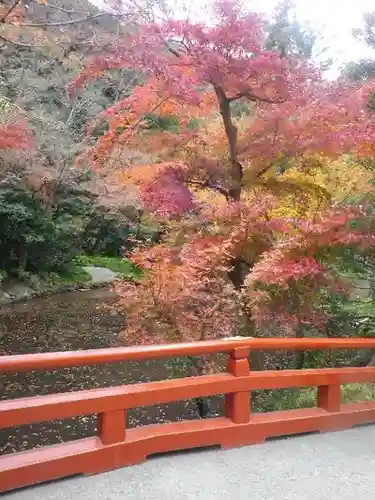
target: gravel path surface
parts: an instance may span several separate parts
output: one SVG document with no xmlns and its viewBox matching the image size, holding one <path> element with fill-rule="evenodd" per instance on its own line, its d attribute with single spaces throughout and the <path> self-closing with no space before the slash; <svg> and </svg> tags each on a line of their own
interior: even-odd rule
<svg viewBox="0 0 375 500">
<path fill-rule="evenodd" d="M 261 445 L 245 447 L 227 451 L 215 450 L 172 455 L 150 459 L 144 464 L 90 477 L 72 478 L 18 491 L 4 496 L 7 500 L 116 500 L 124 499 L 173 500 L 362 500 L 374 498 L 375 484 L 375 425 L 335 433 L 311 435 L 271 441 Z"/>
<path fill-rule="evenodd" d="M 107 268 L 94 266 L 86 266 L 82 268 L 91 275 L 91 282 L 94 283 L 104 283 L 112 281 L 118 276 L 118 273 L 111 270 Z"/>
</svg>

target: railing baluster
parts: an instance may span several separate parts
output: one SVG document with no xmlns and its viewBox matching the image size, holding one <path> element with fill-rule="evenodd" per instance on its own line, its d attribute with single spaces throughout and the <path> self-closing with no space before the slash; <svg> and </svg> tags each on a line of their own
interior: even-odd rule
<svg viewBox="0 0 375 500">
<path fill-rule="evenodd" d="M 339 412 L 341 404 L 341 389 L 339 384 L 332 384 L 330 385 L 318 386 L 318 395 L 317 399 L 319 407 L 324 409 L 329 412 Z"/>
<path fill-rule="evenodd" d="M 225 415 L 237 424 L 246 423 L 250 421 L 250 394 L 249 390 L 244 392 L 230 393 L 225 396 Z M 250 371 L 249 360 L 249 348 L 238 348 L 233 350 L 230 354 L 228 362 L 227 371 L 234 376 L 239 377 L 249 375 Z"/>
<path fill-rule="evenodd" d="M 98 414 L 98 426 L 99 436 L 101 441 L 104 445 L 108 445 L 124 441 L 126 432 L 126 412 L 123 410 L 117 410 Z"/>
</svg>

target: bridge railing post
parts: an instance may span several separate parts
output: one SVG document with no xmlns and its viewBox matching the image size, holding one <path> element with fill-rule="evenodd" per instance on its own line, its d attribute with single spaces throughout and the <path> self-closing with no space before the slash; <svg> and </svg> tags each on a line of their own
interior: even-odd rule
<svg viewBox="0 0 375 500">
<path fill-rule="evenodd" d="M 126 433 L 126 414 L 125 410 L 117 410 L 115 411 L 111 411 L 98 414 L 98 427 L 99 437 L 103 445 L 109 445 L 124 441 Z"/>
<path fill-rule="evenodd" d="M 227 394 L 225 397 L 225 413 L 226 417 L 231 419 L 236 424 L 246 423 L 250 421 L 251 412 L 250 407 L 250 391 L 245 391 L 243 392 L 239 392 Z M 250 374 L 249 356 L 250 352 L 249 348 L 244 348 L 240 347 L 233 350 L 230 354 L 228 361 L 227 371 L 234 376 L 238 377 L 245 376 Z"/>
<path fill-rule="evenodd" d="M 332 413 L 340 411 L 341 401 L 341 388 L 340 384 L 332 384 L 328 385 L 318 386 L 317 401 L 319 407 L 327 411 Z"/>
</svg>

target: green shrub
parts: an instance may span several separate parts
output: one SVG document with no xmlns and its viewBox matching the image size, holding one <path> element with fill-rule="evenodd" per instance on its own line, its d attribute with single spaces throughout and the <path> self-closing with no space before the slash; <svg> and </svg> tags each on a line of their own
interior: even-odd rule
<svg viewBox="0 0 375 500">
<path fill-rule="evenodd" d="M 53 194 L 47 197 L 42 195 L 41 190 L 34 190 L 22 176 L 0 181 L 0 269 L 4 269 L 10 275 L 24 279 L 29 273 L 34 274 L 55 272 L 59 274 L 68 272 L 75 258 L 82 254 L 110 256 L 115 260 L 104 263 L 105 267 L 114 268 L 115 271 L 136 277 L 138 272 L 130 262 L 120 260 L 123 253 L 132 249 L 135 241 L 152 239 L 146 229 L 135 228 L 122 213 L 113 213 L 97 204 L 96 196 L 79 186 L 85 178 L 83 174 L 68 182 L 50 186 Z"/>
<path fill-rule="evenodd" d="M 0 268 L 5 269 L 11 274 L 18 274 L 22 272 L 50 271 L 64 269 L 80 251 L 78 239 L 79 229 L 74 223 L 72 216 L 65 214 L 60 217 L 53 218 L 50 212 L 46 210 L 45 203 L 42 197 L 21 183 L 0 185 L 0 232 L 1 236 L 0 257 Z"/>
<path fill-rule="evenodd" d="M 113 257 L 118 257 L 122 255 L 124 251 L 129 251 L 132 249 L 135 230 L 125 218 L 111 212 L 107 209 L 97 207 L 87 216 L 87 222 L 82 235 L 82 249 L 86 254 L 95 255 L 105 255 Z"/>
</svg>

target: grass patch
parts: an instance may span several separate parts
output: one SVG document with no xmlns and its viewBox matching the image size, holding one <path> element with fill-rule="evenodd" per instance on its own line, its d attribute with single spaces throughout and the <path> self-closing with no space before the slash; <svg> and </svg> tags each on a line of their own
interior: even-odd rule
<svg viewBox="0 0 375 500">
<path fill-rule="evenodd" d="M 81 266 L 90 266 L 103 267 L 111 270 L 115 272 L 119 273 L 120 277 L 124 279 L 138 279 L 143 275 L 143 271 L 138 267 L 133 264 L 129 259 L 117 257 L 98 256 L 94 256 L 82 255 L 76 259 L 76 263 Z"/>
<path fill-rule="evenodd" d="M 370 401 L 375 401 L 375 384 L 371 383 L 365 383 L 361 384 L 357 383 L 351 384 L 346 384 L 341 387 L 342 401 L 345 403 L 352 403 Z"/>
<path fill-rule="evenodd" d="M 253 411 L 262 412 L 303 408 L 311 408 L 317 406 L 317 388 L 296 388 L 294 389 L 268 390 L 258 391 L 253 391 Z M 352 383 L 341 386 L 342 403 L 351 403 L 371 401 L 375 401 L 375 384 L 371 383 L 357 384 Z"/>
<path fill-rule="evenodd" d="M 266 390 L 257 390 L 252 392 L 252 411 L 259 412 L 282 411 L 297 408 L 310 408 L 316 406 L 316 388 L 292 388 L 290 389 Z"/>
<path fill-rule="evenodd" d="M 91 280 L 91 275 L 87 272 L 79 265 L 72 265 L 70 268 L 63 272 L 59 273 L 53 273 L 49 274 L 50 280 L 56 285 L 64 285 L 84 283 Z"/>
</svg>

